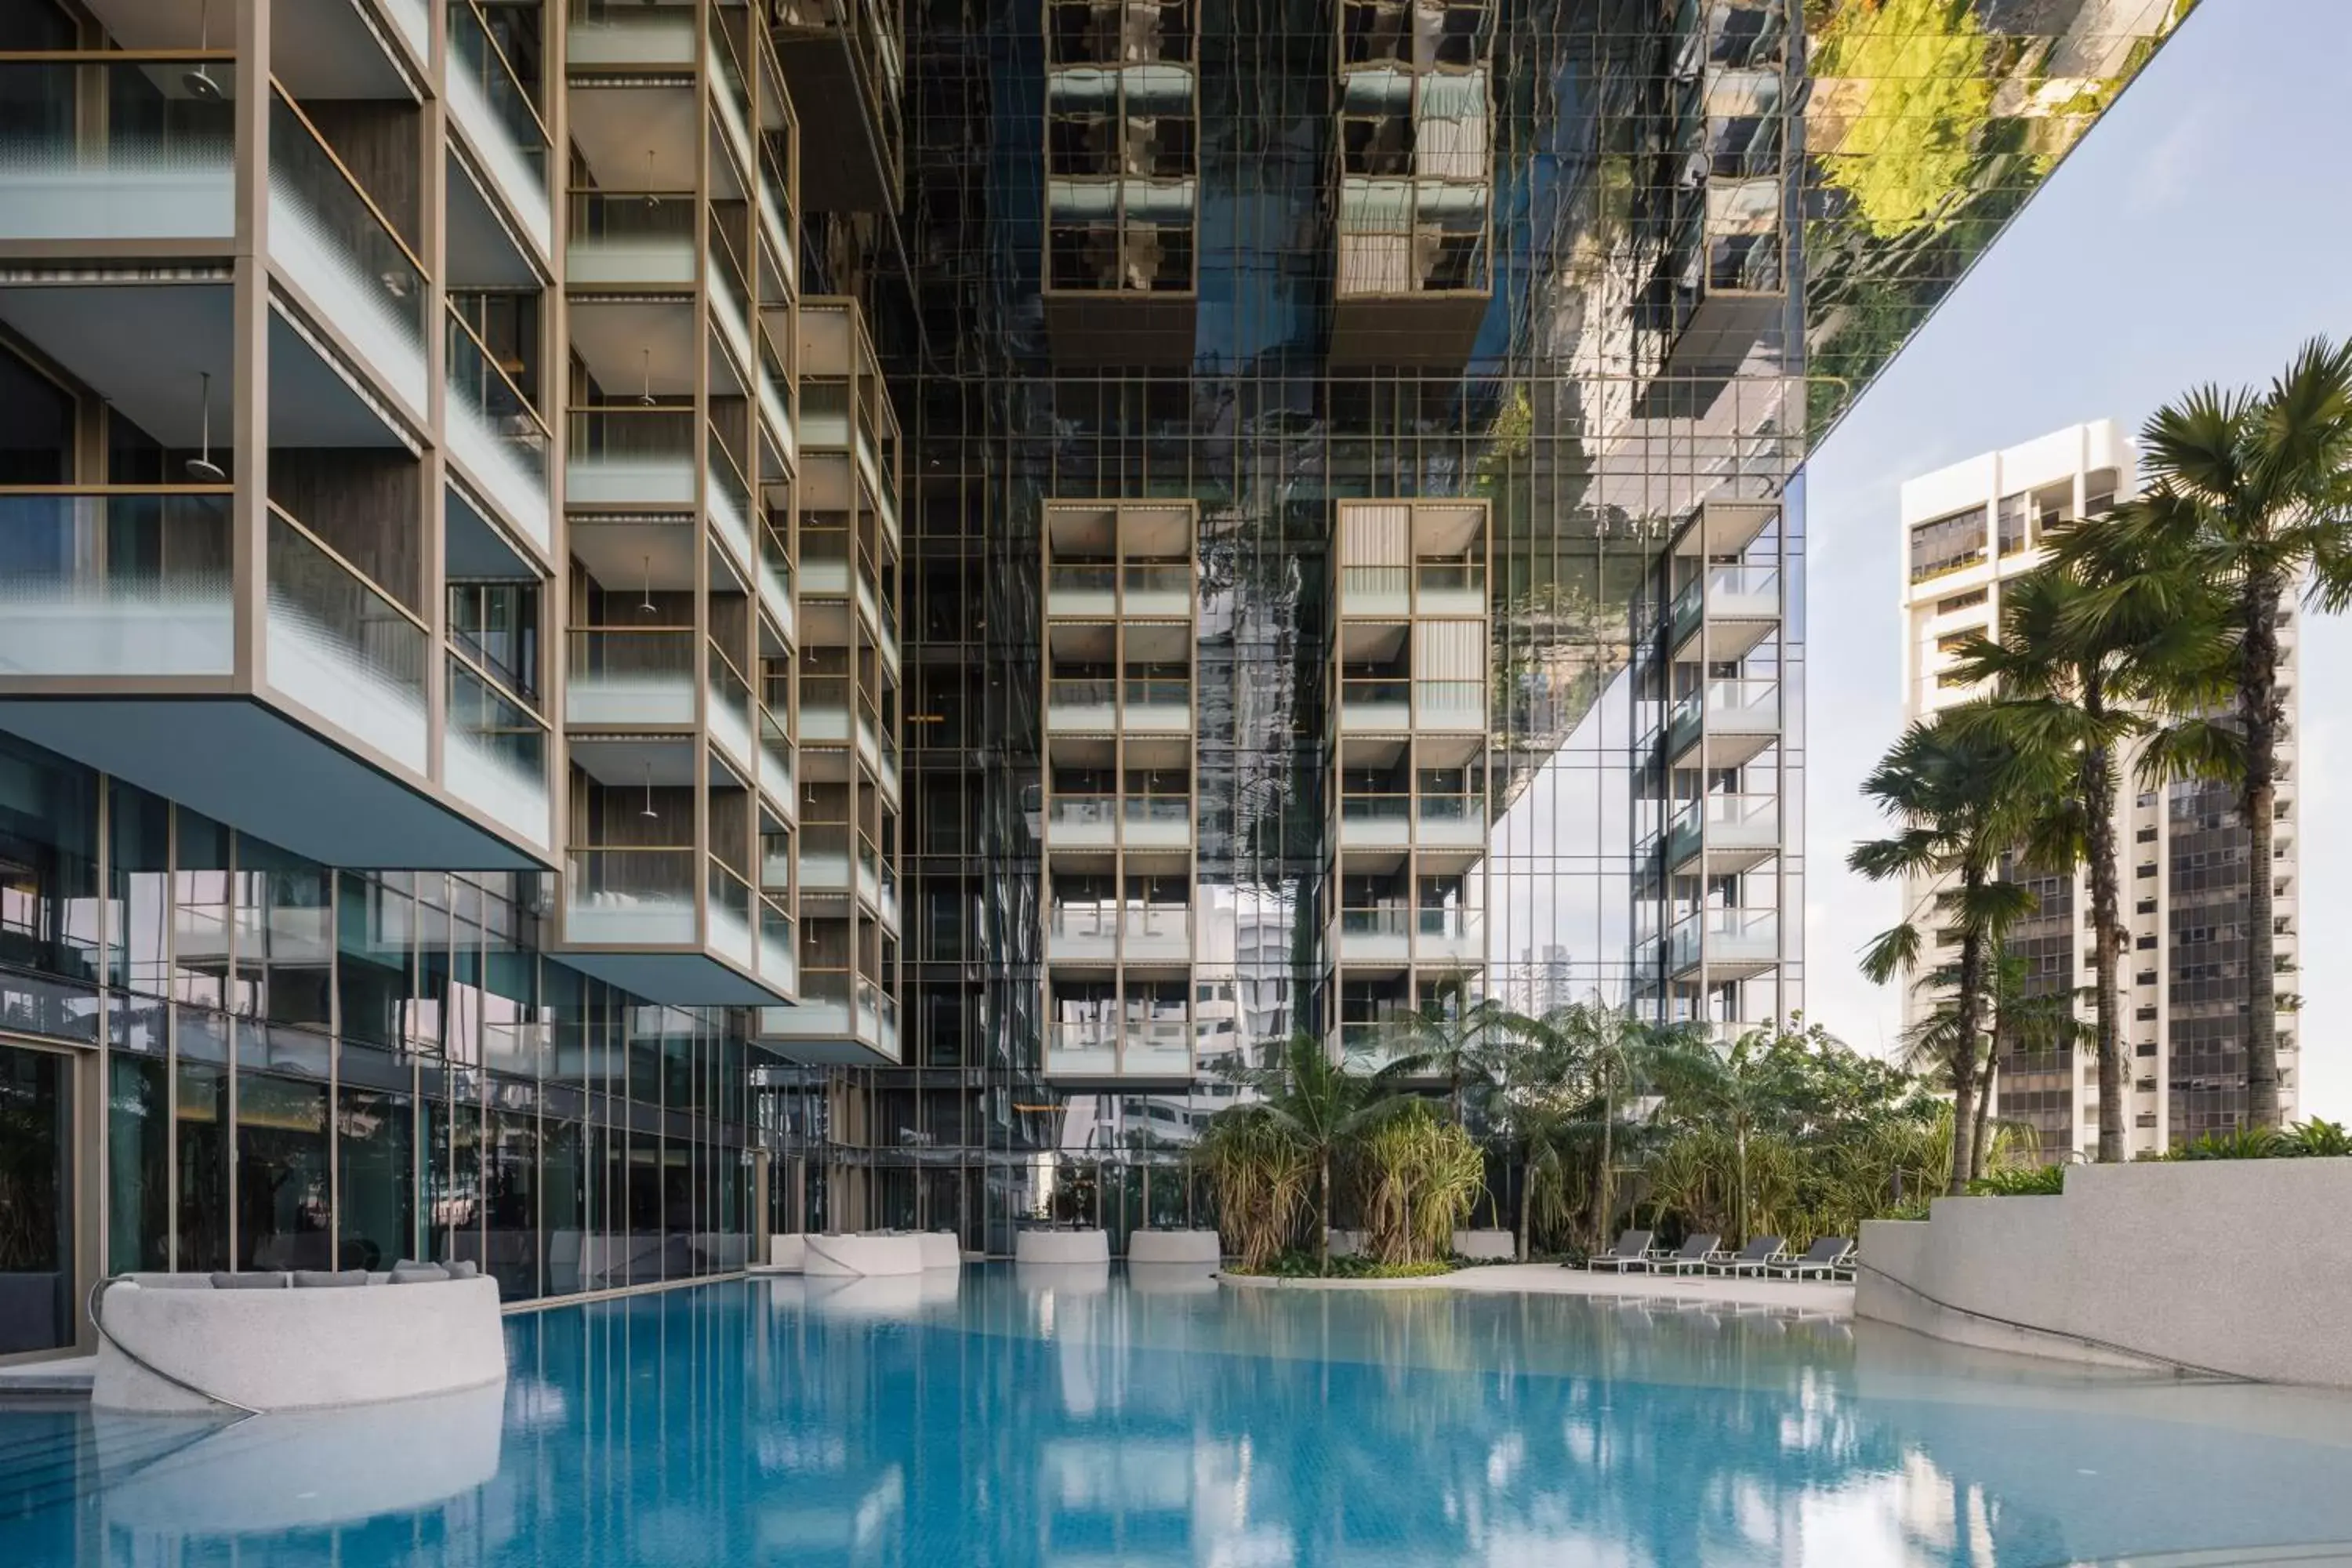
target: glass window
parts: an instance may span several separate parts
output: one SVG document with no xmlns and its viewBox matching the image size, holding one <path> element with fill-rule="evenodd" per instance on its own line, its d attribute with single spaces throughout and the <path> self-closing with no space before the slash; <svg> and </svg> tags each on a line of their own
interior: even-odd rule
<svg viewBox="0 0 2352 1568">
<path fill-rule="evenodd" d="M 1984 562 L 1986 548 L 1986 509 L 1981 506 L 1914 526 L 1911 530 L 1910 579 L 1914 584 Z"/>
<path fill-rule="evenodd" d="M 228 1170 L 229 1075 L 223 1067 L 183 1058 L 175 1070 L 178 1187 L 176 1268 L 186 1272 L 227 1269 L 230 1258 L 230 1226 Z"/>
<path fill-rule="evenodd" d="M 407 1073 L 387 1054 L 345 1048 L 342 1058 L 342 1082 L 337 1093 L 337 1123 L 340 1190 L 337 1254 L 338 1266 L 383 1269 L 415 1252 L 415 1120 L 413 1098 L 394 1086 L 406 1084 Z M 377 1080 L 374 1087 L 355 1086 L 353 1079 Z"/>
<path fill-rule="evenodd" d="M 71 1343 L 74 1333 L 70 1190 L 70 1058 L 48 1052 L 0 1046 L 0 1278 L 7 1288 L 0 1296 L 0 1354 L 57 1349 Z"/>
<path fill-rule="evenodd" d="M 539 1121 L 528 1103 L 530 1090 L 522 1089 L 520 1106 L 497 1105 L 489 1113 L 483 1164 L 485 1226 L 483 1268 L 499 1281 L 501 1298 L 507 1300 L 534 1300 L 540 1293 L 539 1194 L 541 1186 Z"/>
<path fill-rule="evenodd" d="M 237 1077 L 236 1128 L 237 1267 L 249 1269 L 324 1268 L 331 1266 L 327 1085 L 243 1071 Z"/>
<path fill-rule="evenodd" d="M 386 1047 L 401 1042 L 406 1006 L 412 992 L 411 944 L 415 925 L 414 900 L 404 891 L 357 873 L 343 873 L 338 882 L 337 942 L 339 955 L 337 980 L 343 1038 Z"/>
<path fill-rule="evenodd" d="M 115 780 L 110 784 L 109 812 L 110 902 L 109 984 L 150 996 L 169 995 L 170 863 L 168 804 L 149 793 Z"/>
<path fill-rule="evenodd" d="M 169 1082 L 163 1061 L 117 1054 L 109 1058 L 108 1138 L 108 1272 L 116 1273 L 170 1268 Z"/>
<path fill-rule="evenodd" d="M 249 837 L 238 836 L 236 847 L 238 869 L 234 880 L 236 929 L 233 1008 L 239 1016 L 326 1030 L 331 1026 L 331 1000 L 334 933 L 332 872 Z"/>
<path fill-rule="evenodd" d="M 0 964 L 95 987 L 99 976 L 96 774 L 36 748 L 0 742 Z M 38 1017 L 22 1020 L 20 1026 L 90 1038 L 96 1009 L 66 1004 L 63 1012 L 44 1006 Z"/>
<path fill-rule="evenodd" d="M 178 1000 L 219 1012 L 228 1005 L 226 987 L 230 960 L 229 835 L 219 824 L 183 807 L 175 807 L 175 866 L 173 878 L 173 995 Z"/>
</svg>

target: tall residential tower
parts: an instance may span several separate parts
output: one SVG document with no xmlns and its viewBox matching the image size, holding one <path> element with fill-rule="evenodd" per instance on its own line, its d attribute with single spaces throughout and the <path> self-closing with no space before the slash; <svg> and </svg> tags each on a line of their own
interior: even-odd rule
<svg viewBox="0 0 2352 1568">
<path fill-rule="evenodd" d="M 2128 945 L 2119 963 L 2128 1149 L 2141 1153 L 2243 1122 L 2245 1101 L 2242 1032 L 2248 842 L 2228 786 L 2202 781 L 2149 784 L 2138 776 L 2136 747 L 2117 770 L 2118 871 Z M 1951 671 L 1954 650 L 1969 633 L 1998 635 L 2005 586 L 2042 563 L 2044 531 L 2063 520 L 2099 516 L 2136 490 L 2135 452 L 2114 423 L 2099 420 L 1952 465 L 1903 485 L 1906 719 L 1917 719 L 1983 693 Z M 2046 1152 L 2095 1152 L 2099 1116 L 2095 1053 L 2086 1048 L 2022 1051 L 2002 1047 L 1995 1108 L 2001 1116 L 2039 1129 Z M 2088 1020 L 2095 948 L 2086 875 L 2038 875 L 2022 872 L 2040 906 L 2011 936 L 2011 952 L 2027 961 L 2030 994 L 2077 994 L 2077 1016 Z M 2273 940 L 2286 987 L 2297 956 L 2294 647 L 2294 610 L 2282 607 L 2289 721 L 2280 765 Z M 2283 1109 L 2291 1120 L 2296 1096 L 2296 1031 L 2290 1015 L 2280 1026 Z M 1916 990 L 1906 995 L 1906 1023 L 1927 1012 L 1931 999 Z M 1932 889 L 1919 885 L 1905 889 L 1910 910 L 1922 914 Z"/>
</svg>

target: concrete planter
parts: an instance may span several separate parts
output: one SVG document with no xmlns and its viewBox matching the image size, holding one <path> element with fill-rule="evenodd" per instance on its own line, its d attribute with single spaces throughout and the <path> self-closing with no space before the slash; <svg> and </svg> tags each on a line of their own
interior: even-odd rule
<svg viewBox="0 0 2352 1568">
<path fill-rule="evenodd" d="M 923 1269 L 927 1271 L 961 1269 L 962 1260 L 960 1240 L 956 1233 L 950 1231 L 920 1232 L 917 1237 Z"/>
<path fill-rule="evenodd" d="M 1452 1233 L 1450 1245 L 1453 1255 L 1475 1260 L 1515 1260 L 1517 1256 L 1517 1239 L 1515 1234 L 1509 1230 L 1480 1229 L 1476 1230 L 1456 1230 Z"/>
<path fill-rule="evenodd" d="M 1222 1256 L 1218 1233 L 1207 1230 L 1171 1230 L 1139 1229 L 1129 1236 L 1128 1256 L 1130 1265 L 1202 1264 L 1213 1266 L 1221 1261 Z"/>
<path fill-rule="evenodd" d="M 923 1253 L 918 1237 L 912 1235 L 840 1236 L 813 1235 L 806 1237 L 803 1272 L 812 1278 L 919 1275 L 924 1270 Z"/>
<path fill-rule="evenodd" d="M 100 1308 L 109 1334 L 152 1366 L 226 1401 L 263 1412 L 321 1409 L 453 1393 L 504 1383 L 506 1357 L 496 1281 L 481 1277 L 410 1285 L 376 1284 L 334 1289 L 221 1290 L 182 1284 L 121 1282 L 108 1288 Z M 217 1406 L 146 1371 L 101 1337 L 92 1395 L 95 1409 L 216 1415 Z"/>
<path fill-rule="evenodd" d="M 1016 1262 L 1051 1265 L 1108 1264 L 1109 1253 L 1107 1233 L 1100 1229 L 1072 1230 L 1026 1230 L 1016 1233 L 1014 1256 Z"/>
<path fill-rule="evenodd" d="M 1927 1222 L 1865 1222 L 1861 1237 L 1855 1313 L 1959 1342 L 2088 1362 L 2151 1361 L 2260 1380 L 2352 1386 L 2352 1159 L 2279 1159 L 2072 1167 L 2062 1196 L 1937 1199 Z"/>
</svg>

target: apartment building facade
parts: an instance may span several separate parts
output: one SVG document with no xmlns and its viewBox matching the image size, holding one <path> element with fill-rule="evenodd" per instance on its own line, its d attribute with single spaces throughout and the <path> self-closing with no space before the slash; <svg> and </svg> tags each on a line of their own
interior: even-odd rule
<svg viewBox="0 0 2352 1568">
<path fill-rule="evenodd" d="M 0 1053 L 62 1220 L 34 1259 L 49 1339 L 72 1333 L 68 1292 L 110 1268 L 374 1255 L 481 1256 L 512 1294 L 572 1292 L 723 1271 L 768 1229 L 945 1225 L 992 1251 L 1041 1215 L 1129 1226 L 1204 1217 L 1183 1151 L 1276 1043 L 1300 1032 L 1370 1066 L 1400 1011 L 1541 992 L 1736 1027 L 1801 1004 L 1802 454 L 1993 231 L 1885 208 L 1870 8 L 1739 0 L 1505 9 L 1473 0 L 1358 0 L 1272 15 L 1198 0 L 1087 0 L 909 8 L 866 0 L 0 0 L 0 773 L 8 783 Z M 2172 25 L 2060 5 L 1985 55 L 1985 72 L 2121 86 Z M 2094 118 L 2007 96 L 1950 210 L 2011 210 Z"/>
<path fill-rule="evenodd" d="M 2128 942 L 2119 967 L 2128 1149 L 2140 1154 L 2242 1123 L 2245 1107 L 2242 1033 L 2248 841 L 2228 787 L 2204 781 L 2148 782 L 2138 776 L 2137 750 L 2124 759 L 2117 780 L 2118 870 Z M 1969 634 L 1998 635 L 2004 587 L 2042 563 L 2044 531 L 2066 520 L 2100 515 L 2137 489 L 2133 445 L 2113 421 L 2095 421 L 1963 461 L 1905 483 L 1902 493 L 1906 719 L 1918 719 L 1983 694 L 1950 668 L 1959 642 Z M 2025 1049 L 2004 1044 L 1999 1060 L 1996 1108 L 2001 1116 L 2038 1130 L 2051 1156 L 2095 1153 L 2098 1136 L 2096 1054 L 2087 1047 Z M 2077 994 L 2077 1016 L 2087 1021 L 2094 945 L 2086 874 L 2046 875 L 2027 867 L 2020 873 L 2039 901 L 2011 939 L 2011 952 L 2025 960 L 2029 994 Z M 2281 760 L 2273 933 L 2283 990 L 2291 990 L 2298 952 L 2294 742 L 2294 608 L 2282 609 L 2288 725 Z M 2290 1013 L 2279 1026 L 2284 1110 L 2294 1113 L 2298 1030 Z M 1916 990 L 1906 995 L 1906 1024 L 1931 1009 L 1933 997 Z M 1904 889 L 1908 909 L 1924 911 L 1934 889 L 1923 884 Z"/>
</svg>

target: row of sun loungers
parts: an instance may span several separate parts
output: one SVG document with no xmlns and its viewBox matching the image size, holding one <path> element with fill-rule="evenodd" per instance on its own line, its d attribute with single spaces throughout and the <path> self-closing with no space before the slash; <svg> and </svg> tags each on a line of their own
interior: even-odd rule
<svg viewBox="0 0 2352 1568">
<path fill-rule="evenodd" d="M 1634 1271 L 1677 1275 L 1744 1276 L 1833 1279 L 1851 1279 L 1854 1245 L 1851 1237 L 1821 1237 L 1801 1255 L 1788 1254 L 1780 1237 L 1756 1237 L 1737 1251 L 1723 1250 L 1719 1234 L 1697 1234 L 1687 1237 L 1678 1248 L 1654 1247 L 1653 1231 L 1628 1229 L 1609 1248 L 1588 1258 L 1588 1270 Z"/>
</svg>

